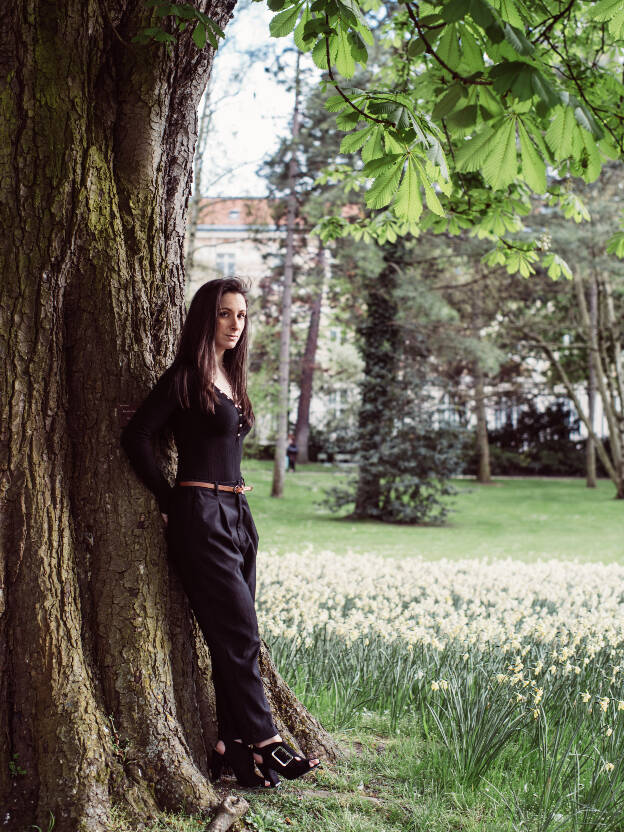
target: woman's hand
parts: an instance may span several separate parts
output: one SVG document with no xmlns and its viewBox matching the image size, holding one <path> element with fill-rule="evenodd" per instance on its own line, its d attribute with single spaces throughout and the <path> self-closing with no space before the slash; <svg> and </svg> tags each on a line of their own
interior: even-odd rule
<svg viewBox="0 0 624 832">
<path fill-rule="evenodd" d="M 161 512 L 161 515 L 164 521 L 166 528 L 168 521 L 168 515 L 164 513 Z"/>
</svg>

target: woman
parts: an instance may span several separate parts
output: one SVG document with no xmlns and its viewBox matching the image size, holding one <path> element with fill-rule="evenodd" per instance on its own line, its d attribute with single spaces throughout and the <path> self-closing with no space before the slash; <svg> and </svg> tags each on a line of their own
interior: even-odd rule
<svg viewBox="0 0 624 832">
<path fill-rule="evenodd" d="M 243 439 L 253 425 L 253 411 L 245 389 L 248 342 L 246 287 L 237 277 L 207 281 L 196 293 L 189 308 L 174 361 L 161 377 L 123 430 L 121 442 L 137 475 L 155 495 L 165 523 L 169 557 L 177 570 L 211 653 L 219 739 L 212 756 L 211 779 L 217 780 L 225 762 L 229 763 L 241 785 L 273 787 L 279 783 L 276 771 L 293 780 L 320 764 L 318 759 L 300 758 L 279 736 L 266 699 L 258 667 L 259 641 L 255 608 L 255 564 L 258 536 L 244 492 L 248 489 L 240 474 Z M 166 426 L 172 430 L 178 452 L 176 485 L 171 487 L 157 464 L 151 442 Z M 264 776 L 260 777 L 254 772 L 254 761 Z"/>
</svg>

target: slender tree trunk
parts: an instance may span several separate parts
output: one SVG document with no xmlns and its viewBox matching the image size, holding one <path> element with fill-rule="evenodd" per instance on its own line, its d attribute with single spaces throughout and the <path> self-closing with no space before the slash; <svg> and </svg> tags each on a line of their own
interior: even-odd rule
<svg viewBox="0 0 624 832">
<path fill-rule="evenodd" d="M 616 499 L 624 499 L 624 461 L 612 445 L 610 449 L 611 456 L 604 443 L 596 433 L 590 422 L 588 414 L 577 394 L 575 386 L 568 375 L 564 366 L 559 359 L 555 350 L 550 344 L 534 332 L 523 328 L 523 333 L 528 340 L 538 344 L 550 361 L 562 381 L 579 417 L 584 423 L 593 442 L 598 456 L 606 471 L 616 488 Z M 602 394 L 605 387 L 599 385 L 598 389 L 601 394 L 601 400 L 604 401 Z M 600 377 L 595 361 L 594 363 L 598 378 Z"/>
<path fill-rule="evenodd" d="M 594 367 L 597 388 L 607 423 L 609 432 L 611 458 L 607 470 L 616 487 L 616 499 L 624 499 L 624 402 L 621 397 L 624 392 L 624 374 L 619 353 L 621 350 L 619 332 L 614 317 L 609 314 L 609 305 L 606 309 L 607 317 L 605 325 L 605 336 L 610 337 L 616 349 L 612 370 L 615 377 L 615 385 L 611 379 L 611 369 L 608 363 L 609 355 L 601 351 L 599 333 L 593 331 L 584 291 L 583 279 L 579 273 L 575 273 L 574 281 L 581 322 L 590 347 L 590 355 Z M 595 432 L 593 428 L 589 432 L 596 443 Z M 609 291 L 608 280 L 604 282 L 605 291 Z M 587 425 L 588 416 L 581 416 Z M 596 444 L 599 453 L 601 445 Z"/>
<path fill-rule="evenodd" d="M 593 432 L 595 425 L 596 379 L 594 365 L 590 352 L 588 352 L 588 384 L 587 388 L 588 404 L 588 419 Z M 586 444 L 586 485 L 590 488 L 596 488 L 597 484 L 596 469 L 596 452 L 594 440 L 589 432 Z M 589 285 L 589 315 L 591 331 L 590 336 L 590 343 L 597 342 L 598 309 L 597 282 L 591 278 Z"/>
<path fill-rule="evenodd" d="M 199 125 L 198 141 L 193 163 L 193 188 L 189 202 L 189 215 L 187 235 L 187 246 L 185 264 L 185 272 L 188 281 L 192 280 L 195 252 L 195 244 L 201 204 L 202 174 L 203 160 L 208 138 L 212 116 L 211 87 L 208 86 L 204 95 Z"/>
<path fill-rule="evenodd" d="M 624 384 L 623 337 L 622 320 L 616 316 L 613 296 L 613 292 L 608 273 L 598 272 L 597 278 L 604 300 L 604 313 L 606 329 L 605 338 L 609 346 L 612 357 L 612 372 L 610 388 L 611 396 L 617 408 L 617 424 L 619 436 L 619 453 L 618 464 L 619 480 L 618 497 L 624 499 Z"/>
<path fill-rule="evenodd" d="M 477 447 L 478 451 L 478 468 L 477 479 L 480 484 L 491 484 L 492 480 L 491 478 L 490 459 L 485 401 L 484 384 L 484 375 L 477 361 L 475 361 L 474 368 L 475 396 L 476 434 Z"/>
<path fill-rule="evenodd" d="M 283 497 L 284 474 L 287 442 L 289 403 L 290 335 L 292 311 L 292 295 L 295 224 L 297 211 L 296 184 L 297 168 L 296 147 L 299 131 L 300 73 L 300 53 L 297 52 L 295 75 L 295 96 L 292 125 L 292 148 L 288 168 L 287 233 L 283 284 L 279 368 L 278 419 L 271 497 Z"/>
<path fill-rule="evenodd" d="M 326 275 L 328 268 L 328 259 L 325 247 L 320 243 L 317 262 L 318 272 L 318 283 L 312 305 L 305 348 L 303 357 L 300 381 L 300 394 L 298 404 L 298 411 L 295 432 L 295 440 L 298 450 L 298 463 L 308 463 L 309 457 L 310 407 L 311 403 L 322 303 Z"/>
<path fill-rule="evenodd" d="M 55 832 L 102 832 L 111 828 L 109 813 L 114 802 L 128 810 L 138 824 L 162 809 L 209 810 L 218 801 L 207 777 L 207 752 L 216 735 L 209 657 L 179 583 L 167 564 L 161 518 L 154 502 L 131 471 L 119 446 L 121 404 L 137 403 L 169 361 L 184 317 L 183 245 L 198 103 L 212 64 L 211 49 L 198 53 L 187 31 L 167 52 L 163 45 L 138 46 L 129 42 L 152 12 L 139 0 L 47 3 L 19 0 L 5 9 L 0 80 L 4 115 L 0 123 L 0 271 L 0 342 L 2 349 L 0 463 L 0 802 L 2 829 L 22 832 L 33 824 L 47 830 L 53 816 Z M 264 649 L 261 666 L 280 726 L 310 747 L 316 722 L 293 706 Z M 211 4 L 210 13 L 222 27 L 229 20 L 231 1 Z M 333 743 L 318 726 L 318 747 L 333 753 Z"/>
</svg>

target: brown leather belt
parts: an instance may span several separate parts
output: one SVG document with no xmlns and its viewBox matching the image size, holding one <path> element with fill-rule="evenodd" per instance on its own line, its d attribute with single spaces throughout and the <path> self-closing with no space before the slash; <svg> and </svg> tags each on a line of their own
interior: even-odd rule
<svg viewBox="0 0 624 832">
<path fill-rule="evenodd" d="M 253 486 L 243 485 L 230 486 L 219 484 L 216 487 L 219 490 L 237 493 L 241 493 L 253 490 Z M 211 483 L 199 481 L 182 481 L 177 484 L 181 486 L 197 486 L 215 489 L 215 483 Z"/>
</svg>

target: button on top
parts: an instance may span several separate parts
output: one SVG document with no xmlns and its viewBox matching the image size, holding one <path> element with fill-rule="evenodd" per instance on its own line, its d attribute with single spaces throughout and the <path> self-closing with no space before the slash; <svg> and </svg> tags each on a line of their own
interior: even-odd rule
<svg viewBox="0 0 624 832">
<path fill-rule="evenodd" d="M 237 438 L 239 438 L 241 434 L 242 424 L 242 406 L 237 405 L 236 407 L 238 412 L 239 418 L 238 427 Z"/>
</svg>

